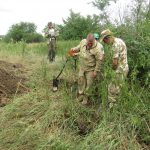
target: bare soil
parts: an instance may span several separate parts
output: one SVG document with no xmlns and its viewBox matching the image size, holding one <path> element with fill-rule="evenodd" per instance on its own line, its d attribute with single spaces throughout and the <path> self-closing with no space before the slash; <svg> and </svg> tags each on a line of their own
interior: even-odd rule
<svg viewBox="0 0 150 150">
<path fill-rule="evenodd" d="M 22 64 L 16 64 L 3 61 L 0 60 L 0 106 L 5 106 L 10 100 L 12 96 L 16 94 L 20 94 L 26 92 L 27 90 L 24 84 L 26 80 L 26 78 L 23 74 L 24 72 L 24 68 Z"/>
</svg>

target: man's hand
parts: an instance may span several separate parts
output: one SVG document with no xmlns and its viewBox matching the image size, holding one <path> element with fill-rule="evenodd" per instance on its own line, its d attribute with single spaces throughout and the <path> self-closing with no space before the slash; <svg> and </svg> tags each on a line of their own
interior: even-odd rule
<svg viewBox="0 0 150 150">
<path fill-rule="evenodd" d="M 112 69 L 115 70 L 117 69 L 117 65 L 112 64 Z"/>
<path fill-rule="evenodd" d="M 118 58 L 114 58 L 113 60 L 112 67 L 113 70 L 116 70 L 118 66 Z"/>
<path fill-rule="evenodd" d="M 72 49 L 70 50 L 69 50 L 68 54 L 69 52 L 69 56 L 74 56 L 78 55 L 78 54 L 77 50 Z"/>
<path fill-rule="evenodd" d="M 97 72 L 95 71 L 93 71 L 92 77 L 95 78 L 97 77 Z"/>
</svg>

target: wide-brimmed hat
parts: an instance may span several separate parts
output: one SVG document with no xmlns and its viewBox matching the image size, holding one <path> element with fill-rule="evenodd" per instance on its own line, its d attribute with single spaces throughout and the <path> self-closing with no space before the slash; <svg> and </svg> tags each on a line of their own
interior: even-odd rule
<svg viewBox="0 0 150 150">
<path fill-rule="evenodd" d="M 101 33 L 101 36 L 100 41 L 103 41 L 104 38 L 114 35 L 113 34 L 109 29 L 105 29 L 107 30 L 103 30 Z"/>
</svg>

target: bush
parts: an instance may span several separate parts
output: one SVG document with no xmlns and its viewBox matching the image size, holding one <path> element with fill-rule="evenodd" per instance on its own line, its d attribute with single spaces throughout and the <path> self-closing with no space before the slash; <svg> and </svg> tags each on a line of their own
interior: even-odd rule
<svg viewBox="0 0 150 150">
<path fill-rule="evenodd" d="M 12 26 L 9 30 L 7 34 L 4 39 L 4 41 L 9 42 L 16 42 L 23 41 L 21 40 L 28 42 L 26 43 L 37 42 L 42 42 L 44 40 L 42 35 L 38 33 L 36 33 L 36 27 L 33 23 L 29 23 L 21 22 L 21 23 L 13 25 Z"/>
</svg>

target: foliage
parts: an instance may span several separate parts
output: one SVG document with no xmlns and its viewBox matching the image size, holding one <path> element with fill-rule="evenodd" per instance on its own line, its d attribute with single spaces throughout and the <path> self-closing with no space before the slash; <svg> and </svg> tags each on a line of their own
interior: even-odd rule
<svg viewBox="0 0 150 150">
<path fill-rule="evenodd" d="M 133 23 L 136 25 L 138 25 L 139 22 L 144 21 L 147 17 L 147 20 L 149 15 L 150 11 L 149 13 L 150 9 L 150 2 L 147 0 L 132 0 L 131 12 L 132 20 L 133 18 Z"/>
<path fill-rule="evenodd" d="M 7 42 L 14 42 L 23 41 L 21 40 L 28 42 L 26 43 L 35 42 L 39 42 L 43 41 L 43 36 L 41 34 L 37 33 L 36 32 L 36 25 L 32 23 L 22 22 L 20 22 L 20 23 L 12 25 L 9 30 L 4 40 Z"/>
<path fill-rule="evenodd" d="M 105 10 L 105 6 L 106 8 L 109 4 L 110 5 L 111 2 L 115 2 L 116 4 L 117 0 L 95 0 L 91 3 L 100 10 L 103 11 Z"/>
<path fill-rule="evenodd" d="M 127 46 L 128 54 L 128 58 L 129 70 L 130 70 L 129 75 L 132 79 L 132 75 L 133 73 L 136 81 L 138 79 L 141 83 L 142 86 L 149 86 L 150 78 L 150 67 L 149 69 L 150 63 L 150 43 L 150 32 L 149 25 L 150 27 L 150 22 L 149 20 L 145 20 L 138 23 L 138 24 L 135 29 L 135 26 L 131 24 L 121 25 L 116 28 L 112 29 L 117 32 L 115 32 L 115 36 L 122 38 L 125 42 Z"/>
<path fill-rule="evenodd" d="M 79 14 L 81 13 L 74 13 L 71 9 L 70 14 L 70 16 L 65 20 L 64 21 L 64 25 L 62 26 L 60 26 L 60 33 L 61 37 L 65 40 L 77 39 L 81 39 L 86 37 L 87 33 L 92 32 L 98 31 L 99 27 L 99 17 L 95 15 L 93 16 L 88 15 L 87 17 L 84 17 Z"/>
<path fill-rule="evenodd" d="M 95 1 L 91 3 L 97 8 L 100 10 L 100 14 L 103 10 L 102 16 L 103 14 L 104 16 L 106 11 L 106 16 L 103 18 L 109 20 L 109 26 L 107 22 L 108 21 L 101 22 L 101 28 L 107 28 L 111 29 L 114 33 L 114 36 L 122 38 L 125 42 L 127 46 L 128 52 L 128 61 L 130 70 L 129 74 L 130 78 L 135 77 L 135 80 L 139 80 L 142 86 L 149 86 L 150 78 L 150 71 L 149 73 L 150 67 L 149 69 L 150 64 L 149 63 L 150 57 L 149 52 L 150 54 L 150 47 L 149 42 L 150 38 L 150 33 L 149 29 L 150 23 L 149 19 L 150 9 L 150 2 L 147 0 L 141 1 L 143 0 L 132 0 L 132 3 L 129 3 L 126 12 L 131 12 L 126 17 L 122 19 L 125 21 L 120 22 L 120 25 L 118 22 L 117 26 L 113 24 L 109 17 L 107 14 L 109 11 L 107 10 L 108 6 L 110 6 L 111 2 L 118 2 L 114 0 L 95 0 Z"/>
<path fill-rule="evenodd" d="M 95 0 L 91 2 L 93 6 L 97 8 L 100 12 L 99 16 L 101 25 L 106 24 L 104 25 L 109 24 L 111 23 L 108 13 L 108 6 L 110 6 L 111 2 L 115 2 L 116 4 L 117 0 Z"/>
</svg>

